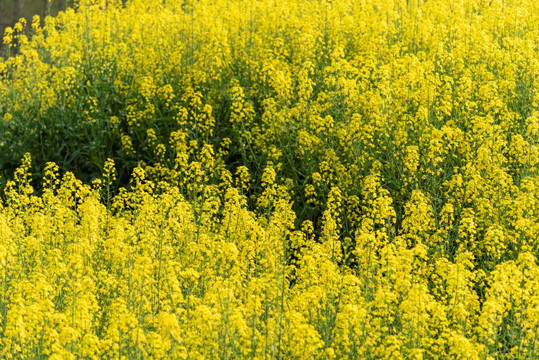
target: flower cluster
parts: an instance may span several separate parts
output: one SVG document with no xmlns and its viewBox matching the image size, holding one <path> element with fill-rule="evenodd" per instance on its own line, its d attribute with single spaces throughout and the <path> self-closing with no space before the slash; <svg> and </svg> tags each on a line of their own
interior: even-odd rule
<svg viewBox="0 0 539 360">
<path fill-rule="evenodd" d="M 4 32 L 5 56 L 0 58 L 0 350 L 1 358 L 129 358 L 444 359 L 506 359 L 539 357 L 539 81 L 539 1 L 265 0 L 106 0 L 82 0 L 56 17 L 33 18 L 30 35 L 24 20 Z"/>
</svg>

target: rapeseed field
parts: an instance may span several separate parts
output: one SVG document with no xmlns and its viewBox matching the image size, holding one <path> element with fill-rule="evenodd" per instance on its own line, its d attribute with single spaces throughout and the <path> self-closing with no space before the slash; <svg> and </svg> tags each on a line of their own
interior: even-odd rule
<svg viewBox="0 0 539 360">
<path fill-rule="evenodd" d="M 539 351 L 539 1 L 527 0 L 83 0 L 54 17 L 23 19 L 4 32 L 0 64 L 0 359 L 538 359 Z"/>
</svg>

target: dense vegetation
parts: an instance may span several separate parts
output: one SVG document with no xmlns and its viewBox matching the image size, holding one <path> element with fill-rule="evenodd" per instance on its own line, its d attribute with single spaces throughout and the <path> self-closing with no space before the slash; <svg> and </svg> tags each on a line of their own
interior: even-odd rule
<svg viewBox="0 0 539 360">
<path fill-rule="evenodd" d="M 98 1 L 83 0 L 56 17 L 33 18 L 29 37 L 24 21 L 6 30 L 0 72 L 0 355 L 6 358 L 350 358 L 501 359 L 538 357 L 539 315 L 539 147 L 539 79 L 539 1 L 389 1 L 300 0 Z"/>
<path fill-rule="evenodd" d="M 64 10 L 68 7 L 73 4 L 73 0 L 1 0 L 0 23 L 0 34 L 3 35 L 6 28 L 11 27 L 15 24 L 22 18 L 32 18 L 33 15 L 38 14 L 43 18 L 50 15 L 55 16 L 60 10 Z M 0 52 L 3 47 L 1 40 L 0 42 Z"/>
</svg>

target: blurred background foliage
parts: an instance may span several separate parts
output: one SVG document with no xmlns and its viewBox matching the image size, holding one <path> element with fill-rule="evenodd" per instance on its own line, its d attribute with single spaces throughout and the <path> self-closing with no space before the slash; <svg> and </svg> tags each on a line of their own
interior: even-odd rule
<svg viewBox="0 0 539 360">
<path fill-rule="evenodd" d="M 5 28 L 13 26 L 21 17 L 26 19 L 29 24 L 33 16 L 37 14 L 43 19 L 47 15 L 55 16 L 59 11 L 63 10 L 72 5 L 73 1 L 71 0 L 0 0 L 0 34 L 4 34 Z M 0 48 L 2 45 L 0 42 Z"/>
</svg>

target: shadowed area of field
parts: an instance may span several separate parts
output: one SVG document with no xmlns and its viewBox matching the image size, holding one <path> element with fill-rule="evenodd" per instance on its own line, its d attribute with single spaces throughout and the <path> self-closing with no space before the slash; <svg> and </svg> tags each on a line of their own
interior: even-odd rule
<svg viewBox="0 0 539 360">
<path fill-rule="evenodd" d="M 14 25 L 22 16 L 30 23 L 33 16 L 37 13 L 42 18 L 48 15 L 54 15 L 72 4 L 73 0 L 0 0 L 0 33 L 3 37 L 5 28 Z M 2 46 L 2 42 L 0 42 L 0 46 Z"/>
</svg>

